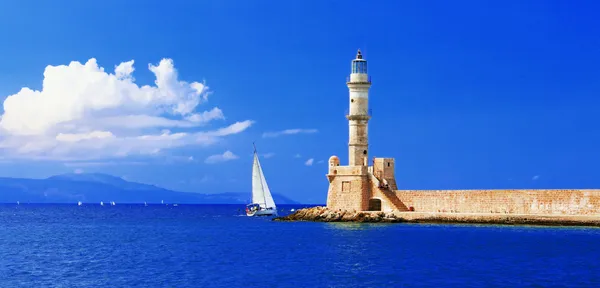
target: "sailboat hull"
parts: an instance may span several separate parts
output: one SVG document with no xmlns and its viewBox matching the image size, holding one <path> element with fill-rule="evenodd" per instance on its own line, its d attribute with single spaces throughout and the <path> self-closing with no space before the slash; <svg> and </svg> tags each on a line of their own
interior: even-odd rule
<svg viewBox="0 0 600 288">
<path fill-rule="evenodd" d="M 246 211 L 247 216 L 277 216 L 277 211 L 274 209 L 270 209 L 268 210 L 249 211 Z"/>
</svg>

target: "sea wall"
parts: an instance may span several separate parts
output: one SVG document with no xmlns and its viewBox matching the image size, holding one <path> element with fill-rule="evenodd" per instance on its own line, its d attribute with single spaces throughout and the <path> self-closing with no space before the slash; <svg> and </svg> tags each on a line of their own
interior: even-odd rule
<svg viewBox="0 0 600 288">
<path fill-rule="evenodd" d="M 395 193 L 398 198 L 408 209 L 417 212 L 462 213 L 522 214 L 545 215 L 600 215 L 600 190 L 552 190 L 541 189 L 537 190 L 396 190 Z"/>
<path fill-rule="evenodd" d="M 334 210 L 323 207 L 313 207 L 298 210 L 290 215 L 274 218 L 273 221 L 303 221 L 326 222 L 348 222 L 371 223 L 444 223 L 467 224 L 491 224 L 514 225 L 532 225 L 555 226 L 579 226 L 600 227 L 600 216 L 582 215 L 524 215 L 520 214 L 462 213 L 438 213 L 416 212 L 377 212 Z"/>
</svg>

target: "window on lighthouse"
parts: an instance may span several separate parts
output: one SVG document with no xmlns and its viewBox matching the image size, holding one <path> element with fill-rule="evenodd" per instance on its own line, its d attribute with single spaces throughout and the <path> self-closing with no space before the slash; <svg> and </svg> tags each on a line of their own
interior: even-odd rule
<svg viewBox="0 0 600 288">
<path fill-rule="evenodd" d="M 352 66 L 352 73 L 357 73 L 366 74 L 367 72 L 367 65 L 366 61 L 353 61 Z"/>
</svg>

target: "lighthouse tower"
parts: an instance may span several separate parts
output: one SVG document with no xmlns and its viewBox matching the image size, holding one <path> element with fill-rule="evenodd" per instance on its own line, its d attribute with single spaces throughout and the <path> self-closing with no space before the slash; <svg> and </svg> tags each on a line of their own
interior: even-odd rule
<svg viewBox="0 0 600 288">
<path fill-rule="evenodd" d="M 347 83 L 349 91 L 349 112 L 346 116 L 349 122 L 349 139 L 348 143 L 349 159 L 348 166 L 340 165 L 340 158 L 334 155 L 329 158 L 327 178 L 329 182 L 329 186 L 327 198 L 327 208 L 335 210 L 356 211 L 390 211 L 395 209 L 404 211 L 408 210 L 394 192 L 397 188 L 394 172 L 394 158 L 374 158 L 371 166 L 368 162 L 368 123 L 371 117 L 368 106 L 368 99 L 371 82 L 367 72 L 367 63 L 359 49 L 356 56 L 352 61 L 351 70 Z"/>
<path fill-rule="evenodd" d="M 328 192 L 327 203 L 327 207 L 333 209 L 363 211 L 368 209 L 369 201 L 371 194 L 371 185 L 368 161 L 368 137 L 367 124 L 370 118 L 368 111 L 368 94 L 371 83 L 367 71 L 367 62 L 363 57 L 359 49 L 356 56 L 352 61 L 351 73 L 347 81 L 347 85 L 349 89 L 349 111 L 346 117 L 349 122 L 349 139 L 348 143 L 349 155 L 349 163 L 345 166 L 340 164 L 339 158 L 335 155 L 330 157 L 327 177 L 330 183 Z"/>
<path fill-rule="evenodd" d="M 367 72 L 367 62 L 363 57 L 360 50 L 358 50 L 356 57 L 352 62 L 351 69 L 351 73 L 347 83 L 349 91 L 349 113 L 346 117 L 349 122 L 349 166 L 368 166 L 368 122 L 370 118 L 368 104 L 368 99 L 371 82 Z"/>
</svg>

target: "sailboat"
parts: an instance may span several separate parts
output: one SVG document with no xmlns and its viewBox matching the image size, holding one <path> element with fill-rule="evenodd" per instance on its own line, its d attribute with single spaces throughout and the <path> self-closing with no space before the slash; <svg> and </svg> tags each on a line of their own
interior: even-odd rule
<svg viewBox="0 0 600 288">
<path fill-rule="evenodd" d="M 258 158 L 258 154 L 255 145 L 254 148 L 254 156 L 252 174 L 252 203 L 246 206 L 246 212 L 247 216 L 277 216 L 277 210 L 265 178 Z"/>
</svg>

